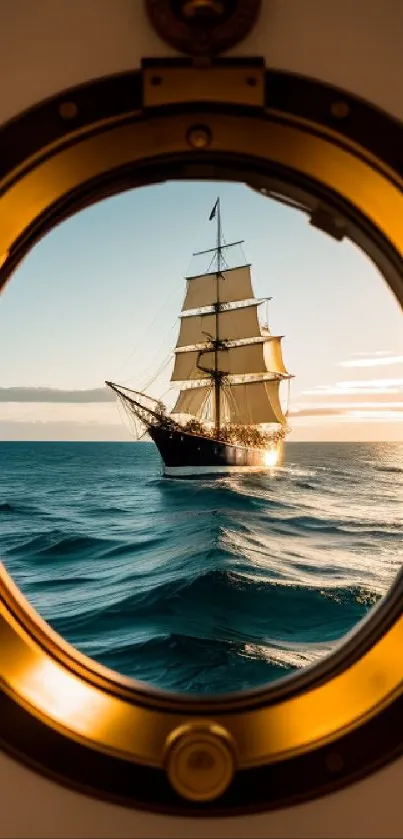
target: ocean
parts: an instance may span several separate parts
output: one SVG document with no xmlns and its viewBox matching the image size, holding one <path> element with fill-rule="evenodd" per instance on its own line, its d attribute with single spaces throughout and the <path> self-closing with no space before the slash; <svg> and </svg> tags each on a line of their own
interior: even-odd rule
<svg viewBox="0 0 403 839">
<path fill-rule="evenodd" d="M 6 568 L 29 601 L 53 628 L 81 651 L 110 668 L 159 688 L 190 694 L 211 694 L 259 687 L 324 657 L 388 590 L 401 566 L 403 523 L 403 443 L 286 443 L 284 464 L 267 475 L 245 474 L 193 480 L 162 479 L 159 457 L 153 443 L 74 443 L 4 442 L 0 444 L 0 556 Z"/>
</svg>

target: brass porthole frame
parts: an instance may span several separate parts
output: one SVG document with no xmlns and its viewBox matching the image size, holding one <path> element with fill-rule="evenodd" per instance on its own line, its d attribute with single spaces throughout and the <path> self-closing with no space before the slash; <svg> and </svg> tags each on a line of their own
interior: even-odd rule
<svg viewBox="0 0 403 839">
<path fill-rule="evenodd" d="M 0 583 L 0 744 L 12 755 L 65 784 L 95 796 L 146 809 L 188 814 L 225 815 L 280 806 L 318 796 L 360 777 L 402 752 L 401 721 L 403 698 L 403 572 L 389 594 L 334 653 L 318 665 L 264 689 L 206 700 L 166 694 L 128 680 L 84 657 L 59 637 L 31 608 L 1 566 Z M 101 80 L 56 97 L 14 120 L 0 131 L 0 289 L 35 242 L 63 218 L 107 195 L 169 177 L 224 178 L 247 181 L 257 189 L 275 183 L 315 198 L 315 207 L 330 207 L 381 267 L 401 306 L 403 302 L 403 127 L 344 92 L 314 82 L 274 71 L 264 73 L 264 100 L 241 103 L 239 92 L 233 101 L 209 102 L 209 95 L 183 101 L 179 85 L 176 102 L 145 104 L 141 71 Z M 193 725 L 214 751 L 214 731 L 220 732 L 222 754 L 231 754 L 227 788 L 211 800 L 180 795 L 181 784 L 171 785 L 165 772 L 167 745 L 183 729 L 191 738 Z"/>
</svg>

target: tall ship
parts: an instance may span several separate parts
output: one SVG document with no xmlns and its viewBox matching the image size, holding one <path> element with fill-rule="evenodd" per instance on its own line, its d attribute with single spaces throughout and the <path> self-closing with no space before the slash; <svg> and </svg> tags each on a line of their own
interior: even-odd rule
<svg viewBox="0 0 403 839">
<path fill-rule="evenodd" d="M 218 197 L 209 217 L 217 223 L 216 246 L 210 250 L 196 252 L 193 256 L 204 256 L 210 260 L 209 270 L 205 273 L 187 277 L 171 381 L 180 391 L 170 412 L 161 402 L 144 393 L 107 381 L 106 385 L 113 390 L 129 415 L 154 441 L 162 458 L 163 474 L 169 477 L 193 477 L 197 475 L 270 470 L 282 459 L 283 440 L 290 431 L 287 420 L 290 381 L 292 377 L 284 365 L 281 346 L 282 336 L 271 334 L 268 323 L 262 324 L 258 313 L 270 298 L 256 298 L 253 292 L 250 263 L 228 268 L 226 257 L 228 249 L 243 242 L 224 243 L 222 234 L 220 201 Z M 285 381 L 288 385 L 287 408 L 283 410 L 279 390 Z"/>
</svg>

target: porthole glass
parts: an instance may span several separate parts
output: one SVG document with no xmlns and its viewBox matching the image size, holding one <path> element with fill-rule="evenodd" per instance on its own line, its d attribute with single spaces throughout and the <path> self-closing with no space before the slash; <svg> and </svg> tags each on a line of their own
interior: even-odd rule
<svg viewBox="0 0 403 839">
<path fill-rule="evenodd" d="M 331 652 L 389 589 L 401 565 L 403 478 L 403 345 L 400 307 L 371 260 L 347 239 L 340 242 L 311 226 L 305 214 L 237 183 L 202 181 L 169 182 L 126 192 L 82 211 L 45 236 L 21 265 L 3 295 L 0 309 L 1 399 L 0 551 L 6 568 L 31 603 L 59 634 L 96 661 L 150 686 L 191 696 L 218 694 L 260 687 L 315 663 Z"/>
</svg>

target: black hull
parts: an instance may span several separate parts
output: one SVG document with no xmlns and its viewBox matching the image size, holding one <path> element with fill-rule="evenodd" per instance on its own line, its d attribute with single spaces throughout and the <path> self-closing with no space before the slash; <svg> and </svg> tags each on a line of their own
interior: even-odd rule
<svg viewBox="0 0 403 839">
<path fill-rule="evenodd" d="M 197 435 L 174 429 L 168 429 L 158 426 L 150 426 L 148 430 L 160 453 L 164 464 L 164 471 L 166 475 L 186 476 L 188 474 L 219 473 L 223 471 L 266 470 L 275 465 L 280 444 L 273 442 L 268 450 L 240 446 Z"/>
</svg>

